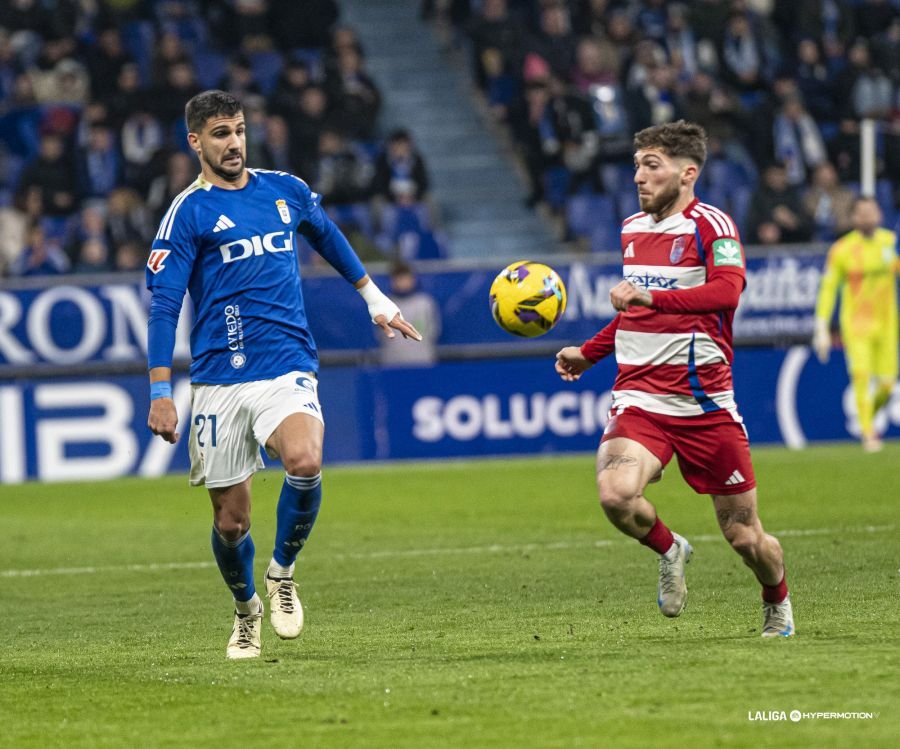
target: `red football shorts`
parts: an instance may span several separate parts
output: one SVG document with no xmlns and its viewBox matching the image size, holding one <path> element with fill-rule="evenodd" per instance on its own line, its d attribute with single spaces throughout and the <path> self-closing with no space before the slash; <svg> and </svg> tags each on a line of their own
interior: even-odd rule
<svg viewBox="0 0 900 749">
<path fill-rule="evenodd" d="M 646 411 L 631 405 L 619 413 L 612 415 L 601 439 L 601 443 L 614 438 L 627 438 L 640 443 L 658 458 L 664 467 L 675 453 L 683 478 L 699 494 L 730 495 L 748 491 L 756 486 L 747 435 L 739 416 L 723 410 L 692 417 L 674 417 Z"/>
</svg>

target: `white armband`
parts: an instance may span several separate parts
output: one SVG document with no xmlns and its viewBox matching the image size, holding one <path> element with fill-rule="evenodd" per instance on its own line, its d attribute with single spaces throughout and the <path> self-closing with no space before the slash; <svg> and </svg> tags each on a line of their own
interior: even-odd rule
<svg viewBox="0 0 900 749">
<path fill-rule="evenodd" d="M 397 305 L 379 289 L 375 283 L 370 279 L 365 285 L 357 289 L 367 305 L 369 314 L 374 324 L 377 317 L 383 315 L 386 323 L 390 323 L 400 311 Z"/>
</svg>

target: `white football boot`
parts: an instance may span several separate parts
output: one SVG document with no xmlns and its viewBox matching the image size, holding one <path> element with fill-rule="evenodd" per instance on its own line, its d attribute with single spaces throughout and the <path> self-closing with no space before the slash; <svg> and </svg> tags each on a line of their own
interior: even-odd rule
<svg viewBox="0 0 900 749">
<path fill-rule="evenodd" d="M 296 585 L 291 577 L 273 577 L 268 571 L 265 579 L 268 597 L 270 601 L 270 621 L 277 635 L 283 639 L 293 639 L 298 637 L 302 629 L 304 621 L 302 606 L 296 591 Z"/>
<path fill-rule="evenodd" d="M 226 655 L 228 659 L 244 659 L 260 657 L 261 648 L 261 623 L 264 611 L 261 599 L 255 595 L 253 600 L 258 606 L 258 611 L 249 613 L 240 613 L 236 609 L 233 630 L 226 649 Z"/>
<path fill-rule="evenodd" d="M 791 602 L 789 596 L 779 603 L 763 603 L 764 622 L 761 636 L 766 638 L 779 637 L 792 637 L 795 633 Z"/>
<path fill-rule="evenodd" d="M 659 573 L 658 596 L 657 603 L 662 614 L 668 617 L 678 617 L 684 609 L 686 603 L 687 593 L 685 578 L 685 565 L 689 562 L 692 555 L 692 546 L 681 536 L 673 533 L 674 543 L 671 549 L 659 558 Z"/>
</svg>

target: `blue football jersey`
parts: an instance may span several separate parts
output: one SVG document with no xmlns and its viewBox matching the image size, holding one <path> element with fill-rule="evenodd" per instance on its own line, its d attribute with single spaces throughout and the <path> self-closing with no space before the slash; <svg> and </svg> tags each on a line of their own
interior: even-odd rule
<svg viewBox="0 0 900 749">
<path fill-rule="evenodd" d="M 303 302 L 296 241 L 298 232 L 306 236 L 317 250 L 333 226 L 319 204 L 320 197 L 298 178 L 282 172 L 248 169 L 249 181 L 242 190 L 222 189 L 200 177 L 174 200 L 162 220 L 147 262 L 147 285 L 150 290 L 167 287 L 183 294 L 186 288 L 193 302 L 194 322 L 191 334 L 191 381 L 195 383 L 225 384 L 273 378 L 293 370 L 318 371 L 318 359 Z M 341 259 L 351 258 L 339 271 L 352 283 L 366 273 L 341 234 L 334 229 L 346 249 Z"/>
</svg>

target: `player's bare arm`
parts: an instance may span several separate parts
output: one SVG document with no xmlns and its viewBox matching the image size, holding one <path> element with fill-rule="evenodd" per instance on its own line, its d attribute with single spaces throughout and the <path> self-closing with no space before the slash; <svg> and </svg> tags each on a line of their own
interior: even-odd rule
<svg viewBox="0 0 900 749">
<path fill-rule="evenodd" d="M 419 341 L 423 340 L 422 336 L 411 323 L 405 320 L 396 304 L 380 291 L 367 274 L 353 285 L 360 292 L 367 304 L 372 321 L 382 329 L 388 338 L 395 338 L 394 330 L 399 331 L 404 337 Z"/>
<path fill-rule="evenodd" d="M 179 435 L 177 431 L 178 417 L 174 401 L 171 397 L 151 398 L 148 420 L 148 426 L 153 434 L 161 437 L 166 441 L 173 444 L 177 442 Z M 167 367 L 154 367 L 149 373 L 151 385 L 155 383 L 171 381 L 171 369 Z"/>
<path fill-rule="evenodd" d="M 629 281 L 623 280 L 610 290 L 610 299 L 613 307 L 619 311 L 627 311 L 628 307 L 632 305 L 637 306 L 650 307 L 652 304 L 652 295 L 645 289 L 637 287 Z"/>
<path fill-rule="evenodd" d="M 556 358 L 555 367 L 556 371 L 564 381 L 571 382 L 577 381 L 586 370 L 593 366 L 595 362 L 588 359 L 583 355 L 580 348 L 575 346 L 570 346 L 562 349 L 556 354 Z"/>
</svg>

